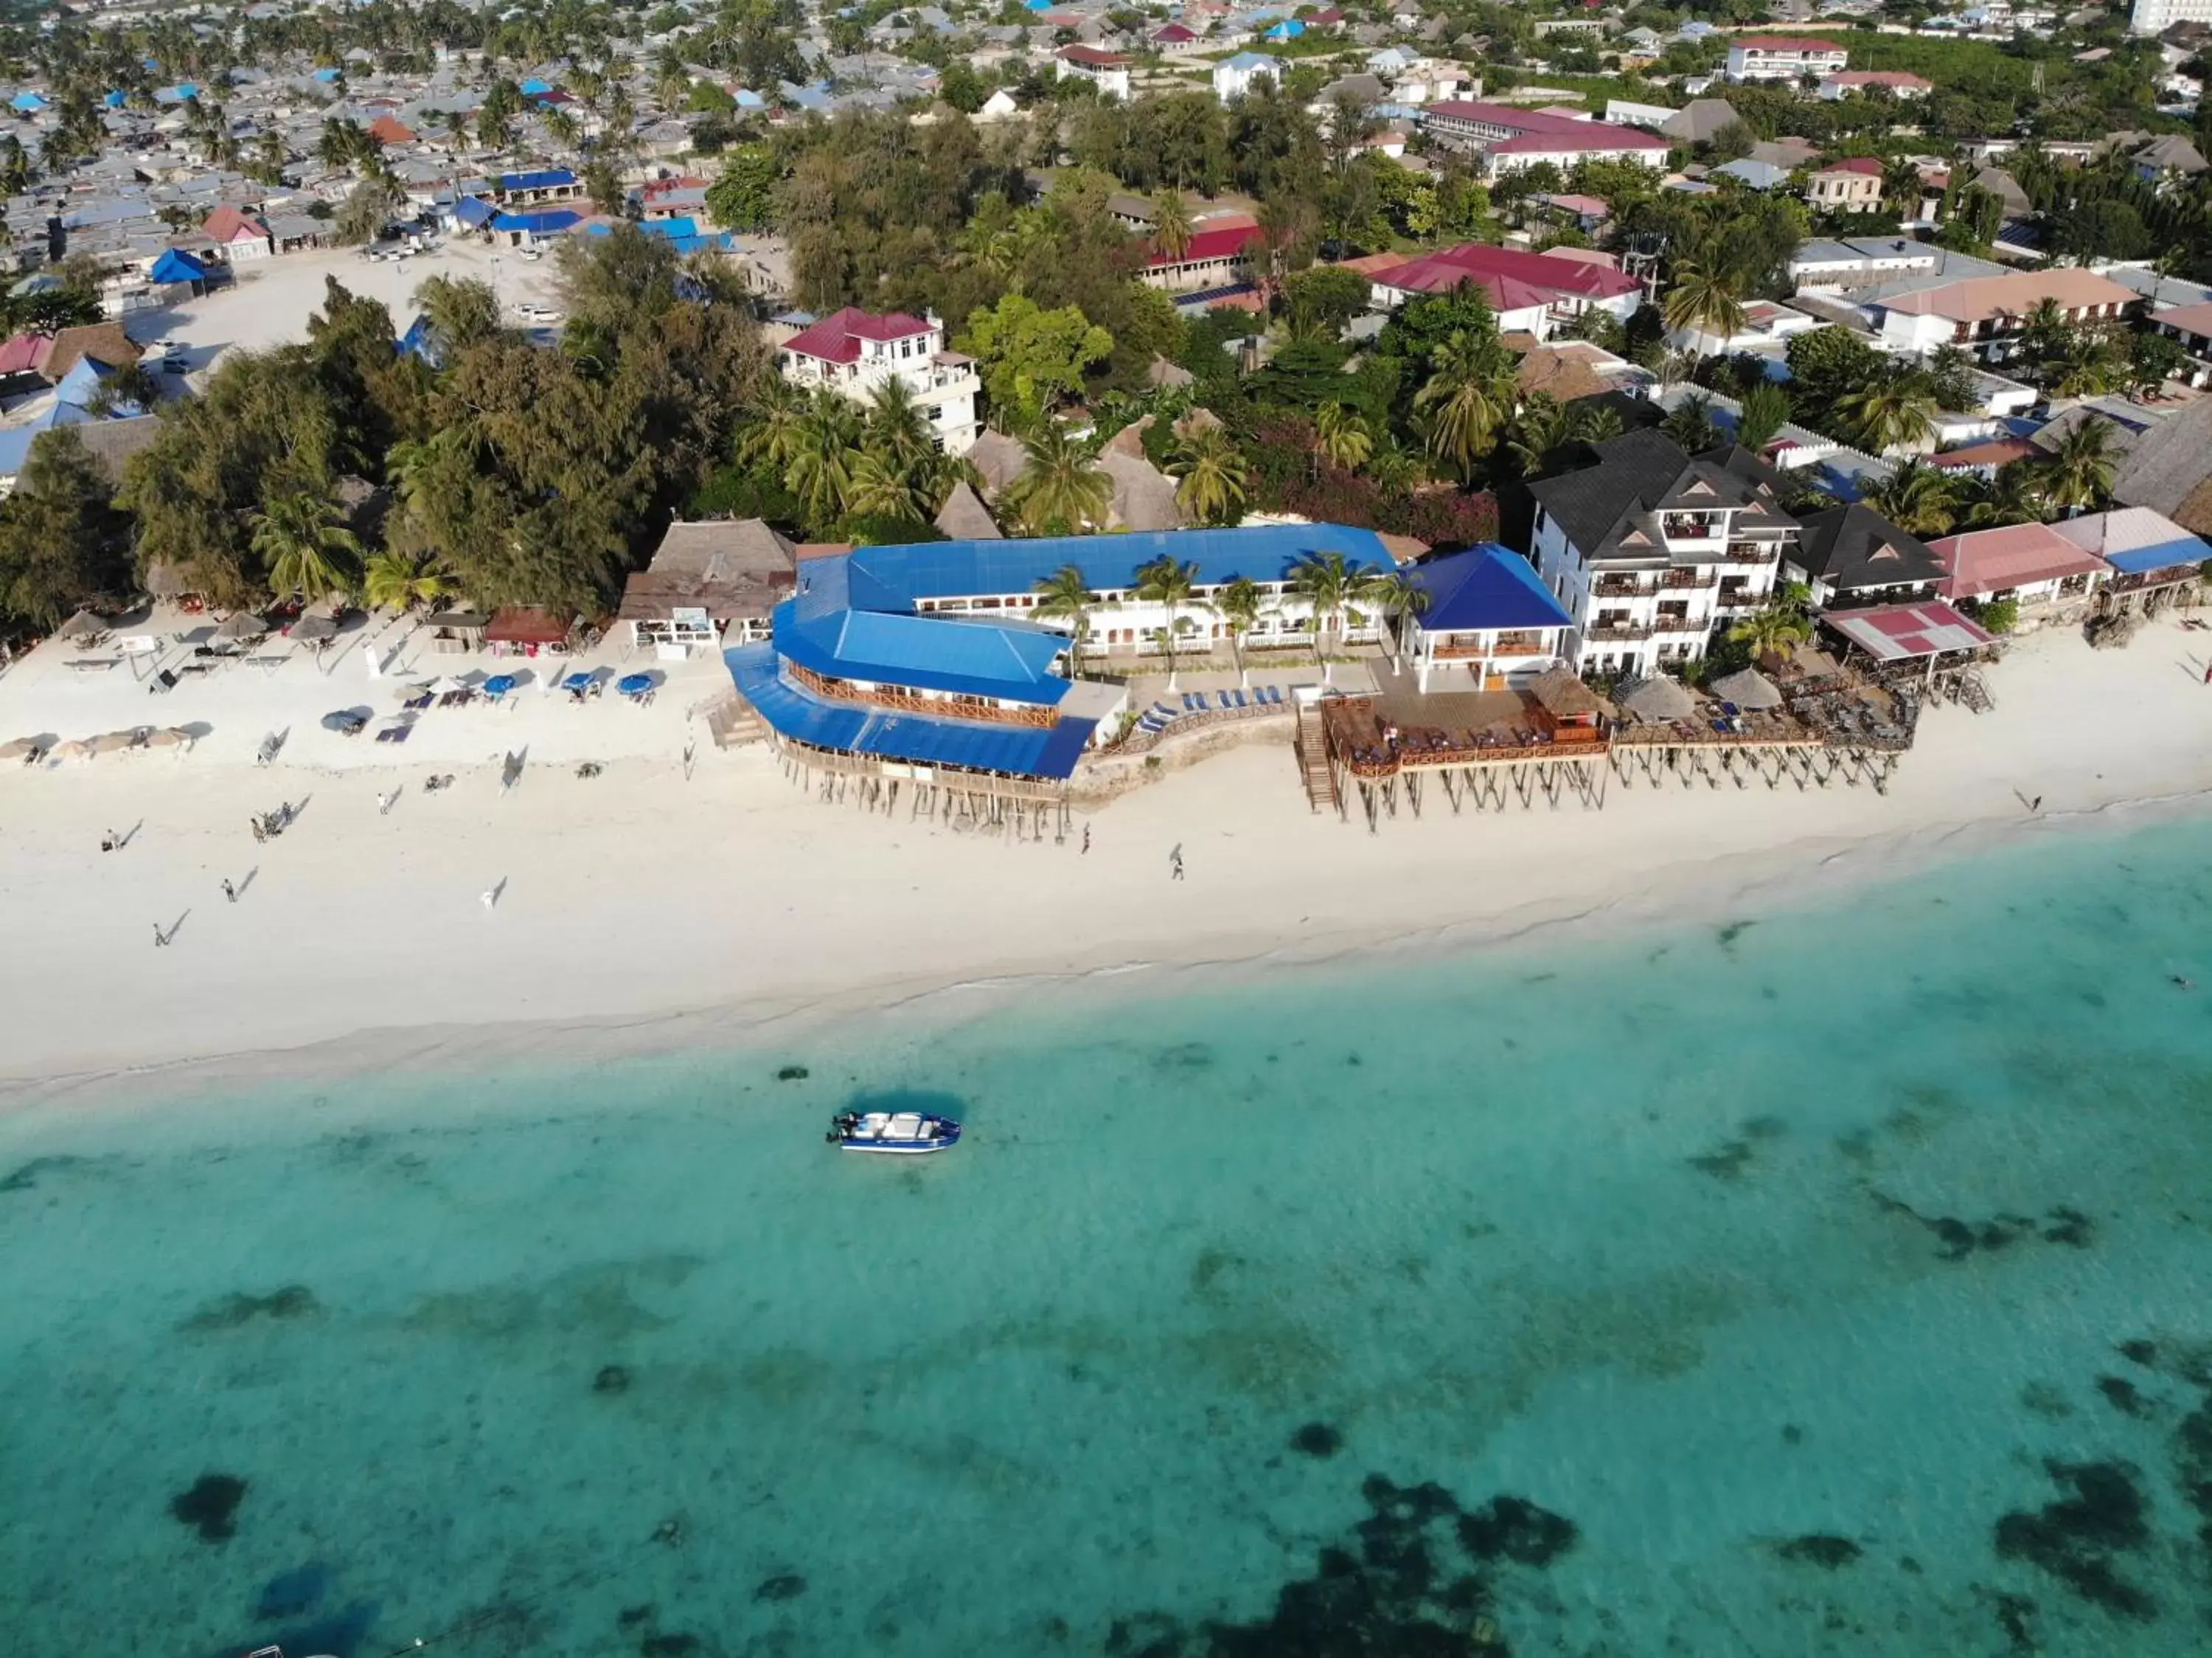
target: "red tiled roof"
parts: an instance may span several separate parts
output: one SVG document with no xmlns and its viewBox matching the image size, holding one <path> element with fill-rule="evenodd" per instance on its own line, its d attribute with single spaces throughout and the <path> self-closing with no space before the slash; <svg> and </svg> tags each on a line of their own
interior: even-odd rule
<svg viewBox="0 0 2212 1658">
<path fill-rule="evenodd" d="M 1155 41 L 1179 43 L 1196 40 L 1199 37 L 1195 32 L 1180 24 L 1171 23 L 1156 31 L 1151 37 Z"/>
<path fill-rule="evenodd" d="M 1461 273 L 1460 279 L 1497 280 L 1591 300 L 1620 297 L 1639 290 L 1639 283 L 1618 271 L 1571 259 L 1479 243 L 1467 243 L 1440 250 L 1412 262 L 1384 277 L 1389 285 L 1400 287 L 1399 276 L 1430 266 L 1445 267 Z"/>
<path fill-rule="evenodd" d="M 217 206 L 200 226 L 201 234 L 218 242 L 228 243 L 245 235 L 264 239 L 270 235 L 264 223 L 234 206 L 226 204 Z"/>
<path fill-rule="evenodd" d="M 33 371 L 42 368 L 52 349 L 53 340 L 51 336 L 34 332 L 27 332 L 14 336 L 0 344 L 0 375 L 9 375 Z"/>
<path fill-rule="evenodd" d="M 1103 69 L 1125 67 L 1129 60 L 1121 55 L 1098 48 L 1085 46 L 1072 46 L 1063 49 L 1057 54 L 1063 61 L 1083 66 Z"/>
<path fill-rule="evenodd" d="M 372 122 L 367 130 L 369 136 L 382 143 L 409 143 L 416 141 L 417 134 L 390 114 L 382 114 Z"/>
<path fill-rule="evenodd" d="M 1819 174 L 1844 174 L 1880 178 L 1883 171 L 1883 164 L 1879 159 L 1869 157 L 1853 157 L 1832 162 L 1819 169 Z"/>
<path fill-rule="evenodd" d="M 1929 464 L 1940 469 L 1955 469 L 1985 466 L 1998 466 L 2037 454 L 2036 446 L 2024 438 L 2005 438 L 1989 441 L 1929 455 Z"/>
<path fill-rule="evenodd" d="M 890 341 L 930 332 L 933 324 L 902 313 L 875 315 L 848 306 L 811 326 L 786 342 L 782 349 L 824 361 L 849 363 L 859 360 L 862 341 Z"/>
</svg>

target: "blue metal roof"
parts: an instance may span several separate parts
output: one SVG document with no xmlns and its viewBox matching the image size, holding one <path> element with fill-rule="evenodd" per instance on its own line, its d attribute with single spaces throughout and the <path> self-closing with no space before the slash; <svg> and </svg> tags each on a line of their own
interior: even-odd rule
<svg viewBox="0 0 2212 1658">
<path fill-rule="evenodd" d="M 468 228 L 478 228 L 491 222 L 498 216 L 497 210 L 489 204 L 475 196 L 465 196 L 454 204 L 453 214 L 457 222 Z"/>
<path fill-rule="evenodd" d="M 149 280 L 156 284 L 204 282 L 209 275 L 206 267 L 190 253 L 176 249 L 165 250 L 149 271 Z"/>
<path fill-rule="evenodd" d="M 577 181 L 575 174 L 568 168 L 539 170 L 520 174 L 502 175 L 500 180 L 500 188 L 507 191 L 532 190 L 573 186 Z"/>
<path fill-rule="evenodd" d="M 775 649 L 763 643 L 725 651 L 726 664 L 738 691 L 780 735 L 815 747 L 917 764 L 1048 778 L 1067 778 L 1095 730 L 1094 721 L 1064 718 L 1045 728 L 894 714 L 819 698 L 789 684 L 779 675 Z"/>
<path fill-rule="evenodd" d="M 579 222 L 582 216 L 576 211 L 562 209 L 550 209 L 533 212 L 517 214 L 498 212 L 489 222 L 491 229 L 499 232 L 524 232 L 535 235 L 549 235 L 566 231 Z"/>
<path fill-rule="evenodd" d="M 2100 555 L 2116 570 L 2124 574 L 2136 574 L 2212 560 L 2212 546 L 2195 535 L 2187 535 L 2156 545 L 2121 552 L 2102 552 Z"/>
<path fill-rule="evenodd" d="M 801 573 L 801 593 L 816 579 L 846 582 L 851 597 L 838 600 L 870 609 L 911 609 L 917 599 L 1029 593 L 1066 564 L 1076 566 L 1094 590 L 1128 589 L 1137 585 L 1139 570 L 1164 556 L 1195 566 L 1194 584 L 1211 587 L 1242 576 L 1262 582 L 1283 582 L 1292 567 L 1315 552 L 1340 552 L 1351 564 L 1389 572 L 1395 564 L 1375 531 L 1341 525 L 1316 524 L 1079 536 L 950 541 L 861 548 L 841 559 L 809 560 Z M 832 563 L 849 565 L 849 570 L 827 570 Z"/>
<path fill-rule="evenodd" d="M 1484 543 L 1458 552 L 1427 560 L 1408 572 L 1408 580 L 1431 594 L 1429 607 L 1415 616 L 1419 627 L 1433 631 L 1558 628 L 1571 625 L 1571 619 L 1547 588 L 1527 559 L 1497 543 Z"/>
<path fill-rule="evenodd" d="M 775 651 L 811 671 L 832 677 L 1048 705 L 1061 701 L 1069 683 L 1050 674 L 1051 664 L 1067 648 L 1066 636 L 1025 624 L 847 607 L 803 614 L 796 598 L 779 605 L 773 619 Z"/>
</svg>

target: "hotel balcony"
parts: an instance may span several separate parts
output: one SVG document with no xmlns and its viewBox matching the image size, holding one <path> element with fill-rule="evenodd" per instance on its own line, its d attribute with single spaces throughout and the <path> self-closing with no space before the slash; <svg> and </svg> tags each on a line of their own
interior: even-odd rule
<svg viewBox="0 0 2212 1658">
<path fill-rule="evenodd" d="M 1439 643 L 1433 648 L 1432 655 L 1437 661 L 1485 660 L 1493 658 L 1519 658 L 1549 653 L 1551 648 L 1540 631 L 1499 633 L 1493 644 L 1486 648 L 1478 642 Z"/>
<path fill-rule="evenodd" d="M 1659 578 L 1658 588 L 1668 591 L 1701 591 L 1715 587 L 1719 578 L 1713 572 L 1686 569 L 1668 571 Z"/>
<path fill-rule="evenodd" d="M 1602 643 L 1638 642 L 1650 639 L 1655 631 L 1652 626 L 1637 623 L 1601 621 L 1592 624 L 1583 631 L 1584 643 Z"/>
<path fill-rule="evenodd" d="M 1657 592 L 1657 585 L 1654 578 L 1621 576 L 1600 576 L 1592 585 L 1591 593 L 1598 598 L 1626 598 L 1650 596 Z"/>
<path fill-rule="evenodd" d="M 1691 514 L 1668 514 L 1662 516 L 1661 526 L 1662 536 L 1670 544 L 1678 541 L 1697 541 L 1717 539 L 1724 533 L 1724 520 L 1718 515 Z"/>
<path fill-rule="evenodd" d="M 1778 558 L 1782 544 L 1779 540 L 1768 542 L 1749 541 L 1731 541 L 1723 552 L 1717 556 L 1717 562 L 1727 564 L 1765 564 L 1772 562 Z"/>
</svg>

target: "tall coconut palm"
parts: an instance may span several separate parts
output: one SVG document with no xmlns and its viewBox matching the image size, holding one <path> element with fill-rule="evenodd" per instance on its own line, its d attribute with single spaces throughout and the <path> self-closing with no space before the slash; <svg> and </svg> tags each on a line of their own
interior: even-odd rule
<svg viewBox="0 0 2212 1658">
<path fill-rule="evenodd" d="M 1971 527 L 1993 527 L 2041 521 L 2046 509 L 2036 462 L 2022 459 L 1999 466 L 1993 478 L 1967 509 L 1965 520 Z"/>
<path fill-rule="evenodd" d="M 911 474 L 938 452 L 927 415 L 915 402 L 906 383 L 895 376 L 885 380 L 872 396 L 864 419 L 864 443 L 870 451 L 882 456 L 895 472 Z"/>
<path fill-rule="evenodd" d="M 827 391 L 817 393 L 801 418 L 792 439 L 793 449 L 785 471 L 786 487 L 803 503 L 811 522 L 817 528 L 825 528 L 844 512 L 859 433 L 858 422 L 849 405 Z"/>
<path fill-rule="evenodd" d="M 1370 566 L 1352 564 L 1341 552 L 1328 551 L 1310 554 L 1295 564 L 1288 572 L 1286 586 L 1290 594 L 1304 601 L 1309 608 L 1317 661 L 1324 667 L 1324 684 L 1332 682 L 1333 669 L 1325 650 L 1328 631 L 1340 627 L 1355 603 L 1364 596 L 1376 575 Z"/>
<path fill-rule="evenodd" d="M 455 592 L 455 585 L 447 572 L 428 556 L 412 556 L 389 550 L 373 554 L 366 560 L 362 579 L 362 598 L 370 607 L 405 611 L 418 604 L 433 604 Z"/>
<path fill-rule="evenodd" d="M 1154 252 L 1169 261 L 1181 261 L 1190 247 L 1194 232 L 1191 213 L 1181 192 L 1171 188 L 1161 192 L 1153 201 L 1154 227 L 1152 240 Z"/>
<path fill-rule="evenodd" d="M 1431 594 L 1403 570 L 1376 573 L 1360 581 L 1355 596 L 1360 601 L 1374 605 L 1390 625 L 1387 629 L 1394 671 L 1397 670 L 1404 646 L 1403 623 L 1407 618 L 1425 614 L 1431 601 Z"/>
<path fill-rule="evenodd" d="M 1917 447 L 1931 438 L 1939 405 L 1921 375 L 1894 373 L 1879 378 L 1837 399 L 1834 407 L 1848 436 L 1863 448 L 1878 455 L 1892 448 Z"/>
<path fill-rule="evenodd" d="M 1923 538 L 1943 535 L 1954 527 L 1961 509 L 1961 493 L 1958 479 L 1915 457 L 1896 469 L 1891 477 L 1867 493 L 1868 503 L 1907 533 Z"/>
<path fill-rule="evenodd" d="M 2101 419 L 2083 417 L 2067 430 L 2038 467 L 2038 479 L 2051 503 L 2072 512 L 2087 509 L 2108 495 L 2113 480 L 2114 460 L 2109 443 L 2109 426 Z"/>
<path fill-rule="evenodd" d="M 1741 400 L 1735 441 L 1747 450 L 1760 451 L 1778 435 L 1790 416 L 1790 398 L 1780 386 L 1764 381 L 1747 392 Z"/>
<path fill-rule="evenodd" d="M 1724 342 L 1742 330 L 1746 314 L 1735 277 L 1711 265 L 1685 263 L 1676 269 L 1674 283 L 1663 303 L 1662 313 L 1668 330 L 1701 337 L 1715 337 Z"/>
<path fill-rule="evenodd" d="M 1358 413 L 1340 401 L 1322 402 L 1316 411 L 1316 453 L 1328 462 L 1346 471 L 1358 472 L 1374 452 L 1374 438 L 1365 421 Z"/>
<path fill-rule="evenodd" d="M 1037 617 L 1066 621 L 1069 628 L 1070 678 L 1079 675 L 1081 648 L 1089 632 L 1089 618 L 1100 601 L 1097 594 L 1089 589 L 1081 569 L 1073 564 L 1064 565 L 1051 576 L 1038 582 L 1034 588 L 1038 600 L 1030 613 Z"/>
<path fill-rule="evenodd" d="M 748 422 L 740 425 L 736 438 L 736 456 L 742 464 L 768 466 L 781 477 L 799 451 L 799 436 L 808 408 L 805 397 L 778 375 L 765 375 L 760 385 L 757 406 Z"/>
<path fill-rule="evenodd" d="M 1711 400 L 1706 394 L 1693 393 L 1687 395 L 1666 414 L 1660 426 L 1661 432 L 1686 454 L 1696 454 L 1713 447 L 1719 442 L 1720 431 L 1711 416 Z"/>
<path fill-rule="evenodd" d="M 269 588 L 278 597 L 299 597 L 309 601 L 346 593 L 362 552 L 359 538 L 341 524 L 334 507 L 325 499 L 305 491 L 293 491 L 270 498 L 257 516 L 252 533 L 252 549 L 264 561 Z"/>
<path fill-rule="evenodd" d="M 1431 353 L 1431 375 L 1415 396 L 1415 405 L 1425 418 L 1426 438 L 1431 452 L 1455 466 L 1464 482 L 1475 461 L 1489 453 L 1512 407 L 1514 393 L 1510 374 L 1500 364 L 1495 343 L 1463 331 L 1455 331 Z"/>
<path fill-rule="evenodd" d="M 1087 449 L 1057 422 L 1048 418 L 1023 442 L 1025 460 L 1024 472 L 1006 490 L 1004 497 L 1031 534 L 1077 533 L 1104 527 L 1114 491 L 1110 477 L 1096 465 Z"/>
<path fill-rule="evenodd" d="M 1249 685 L 1249 674 L 1242 653 L 1242 645 L 1265 607 L 1265 596 L 1258 584 L 1249 577 L 1239 576 L 1223 586 L 1214 596 L 1214 609 L 1228 625 L 1232 652 L 1238 671 L 1240 686 Z"/>
<path fill-rule="evenodd" d="M 1180 480 L 1176 492 L 1177 503 L 1194 518 L 1203 522 L 1218 522 L 1226 519 L 1244 500 L 1248 469 L 1243 456 L 1224 430 L 1218 425 L 1207 424 L 1198 427 L 1180 442 L 1167 470 Z"/>
<path fill-rule="evenodd" d="M 1196 592 L 1195 581 L 1198 567 L 1194 562 L 1184 563 L 1164 554 L 1139 569 L 1133 595 L 1139 601 L 1158 606 L 1164 613 L 1164 625 L 1158 631 L 1168 664 L 1167 691 L 1171 693 L 1176 690 L 1176 647 L 1185 611 L 1193 610 L 1212 613 L 1215 606 Z"/>
<path fill-rule="evenodd" d="M 1524 479 L 1542 477 L 1547 458 L 1568 442 L 1569 418 L 1565 410 L 1550 395 L 1538 392 L 1527 399 L 1506 430 L 1504 442 Z"/>
<path fill-rule="evenodd" d="M 934 510 L 921 473 L 900 471 L 886 454 L 866 449 L 849 458 L 843 504 L 847 513 L 925 521 Z"/>
</svg>

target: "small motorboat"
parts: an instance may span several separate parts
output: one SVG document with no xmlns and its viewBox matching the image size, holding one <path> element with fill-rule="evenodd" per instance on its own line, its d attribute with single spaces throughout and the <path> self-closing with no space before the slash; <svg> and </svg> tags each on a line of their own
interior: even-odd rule
<svg viewBox="0 0 2212 1658">
<path fill-rule="evenodd" d="M 913 1112 L 847 1112 L 836 1114 L 825 1139 L 844 1151 L 896 1155 L 923 1155 L 947 1150 L 959 1141 L 962 1125 L 951 1119 Z"/>
</svg>

